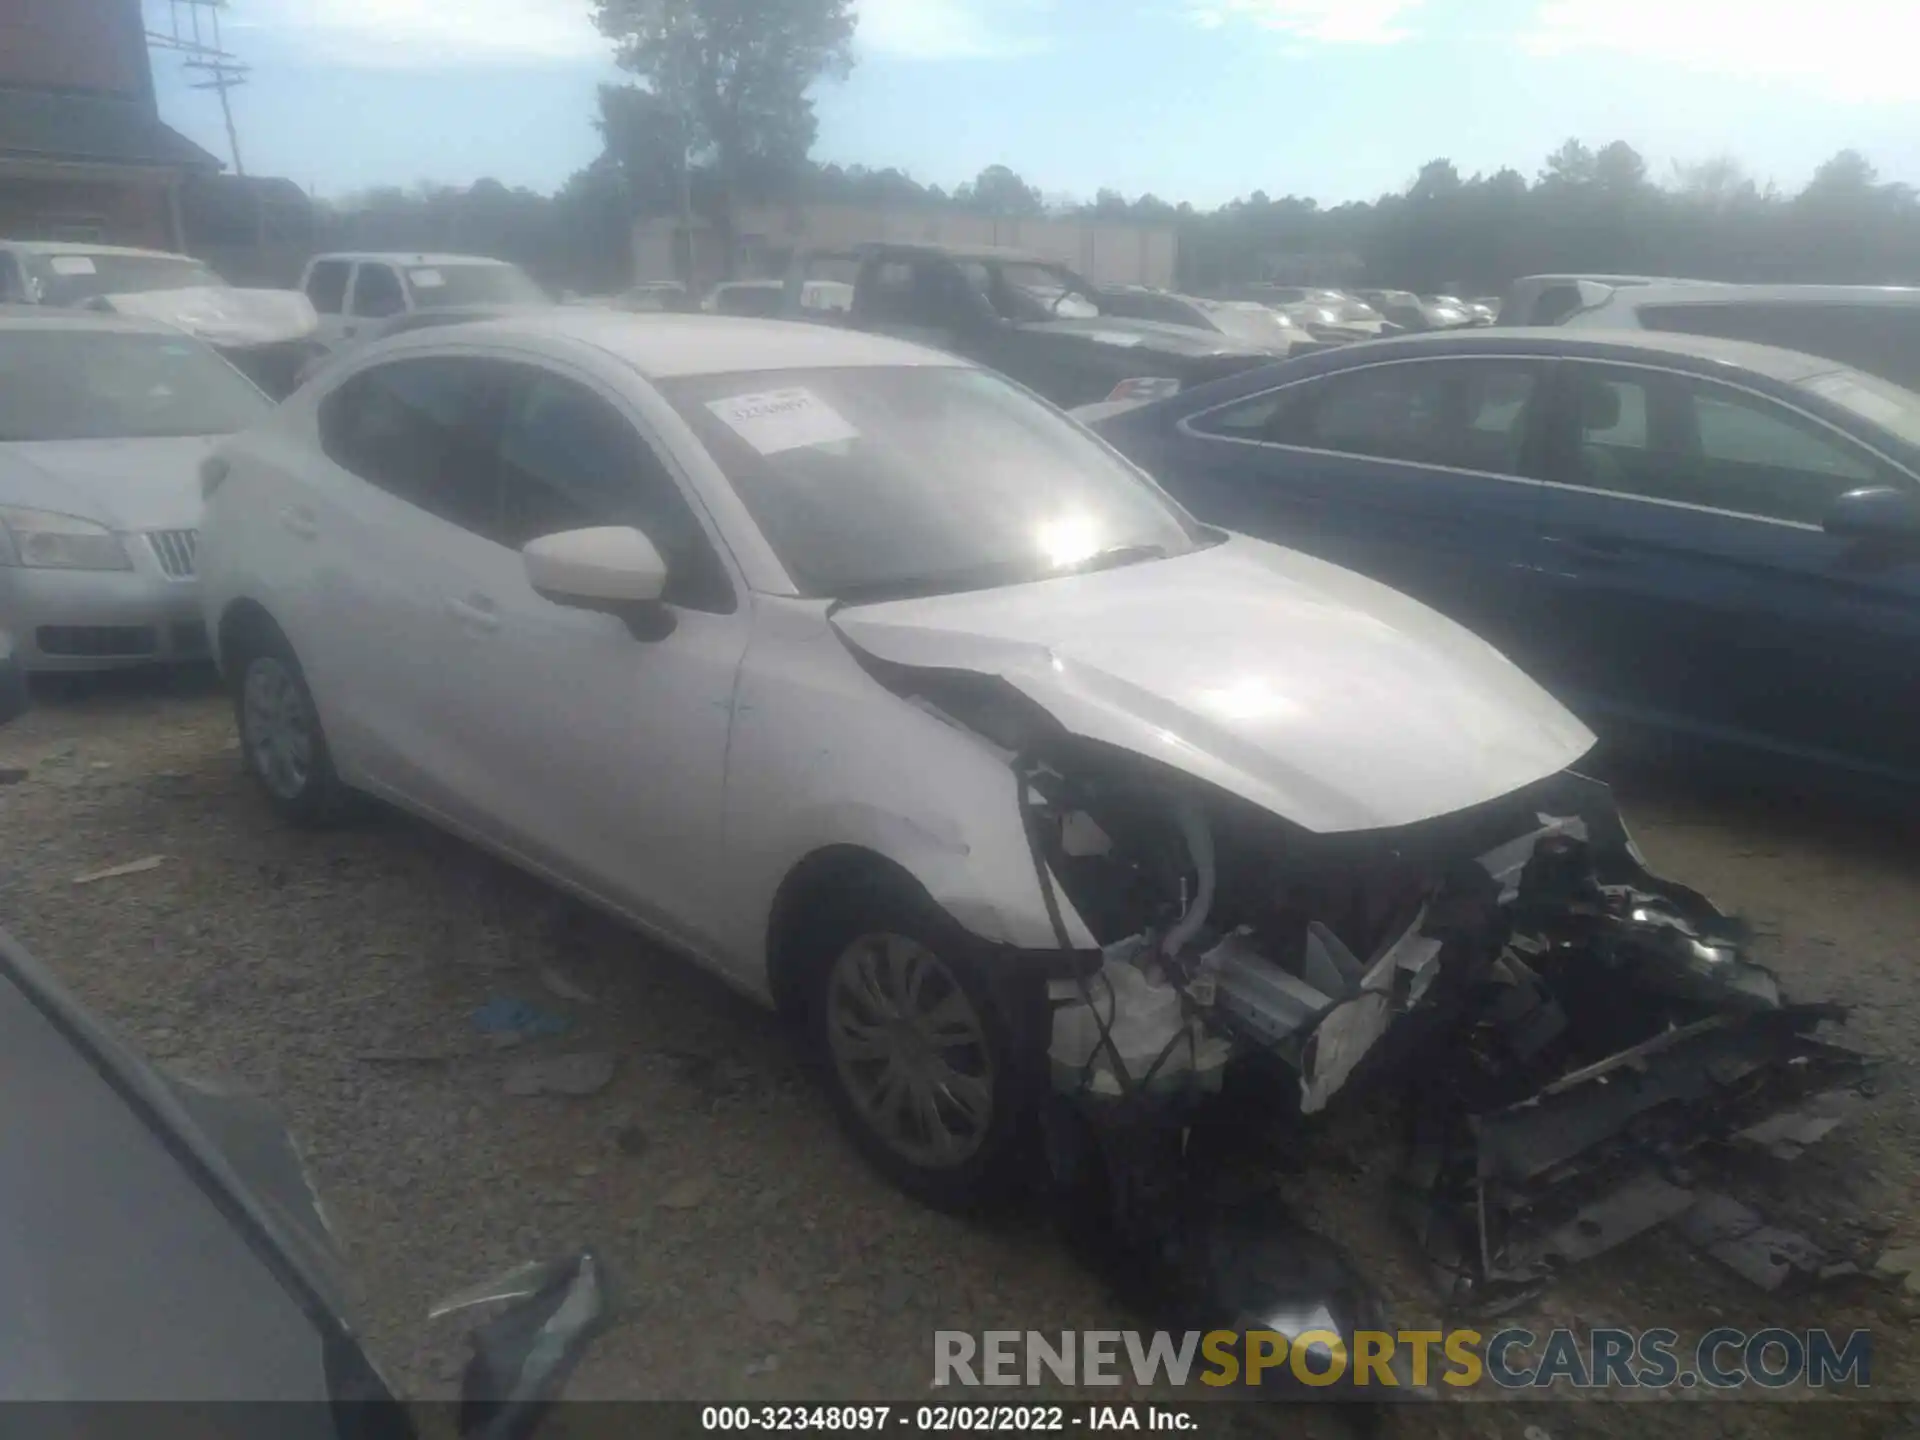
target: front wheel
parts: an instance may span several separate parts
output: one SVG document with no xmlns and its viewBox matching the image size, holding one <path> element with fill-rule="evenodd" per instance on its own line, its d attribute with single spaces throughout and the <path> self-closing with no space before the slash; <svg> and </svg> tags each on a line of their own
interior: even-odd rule
<svg viewBox="0 0 1920 1440">
<path fill-rule="evenodd" d="M 1033 1065 L 1022 1047 L 1017 1000 L 988 986 L 976 941 L 926 903 L 880 894 L 860 906 L 820 949 L 810 1006 L 814 1038 L 831 1096 L 844 1126 L 868 1160 L 908 1193 L 942 1209 L 970 1209 L 1003 1197 L 1018 1186 L 1027 1152 Z"/>
<path fill-rule="evenodd" d="M 350 793 L 335 773 L 318 713 L 300 667 L 290 648 L 276 638 L 246 652 L 239 660 L 234 687 L 237 726 L 245 764 L 273 808 L 286 819 L 300 825 L 321 825 L 340 817 L 347 810 Z"/>
</svg>

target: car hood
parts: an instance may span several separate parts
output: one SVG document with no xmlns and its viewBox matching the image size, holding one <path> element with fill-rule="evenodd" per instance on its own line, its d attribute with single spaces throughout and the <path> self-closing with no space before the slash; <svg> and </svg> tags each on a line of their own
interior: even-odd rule
<svg viewBox="0 0 1920 1440">
<path fill-rule="evenodd" d="M 0 1401 L 324 1401 L 330 1397 L 324 1342 L 311 1307 L 337 1304 L 337 1271 L 302 1295 L 312 1257 L 338 1258 L 302 1173 L 261 1175 L 241 1170 L 270 1152 L 245 1125 L 224 1128 L 253 1142 L 234 1156 L 221 1148 L 228 1136 L 206 1133 L 203 1116 L 224 1108 L 223 1096 L 194 1086 L 216 1110 L 191 1112 L 178 1099 L 181 1093 L 90 1017 L 0 931 L 0 1284 L 7 1299 L 8 1341 L 0 1350 Z M 288 1406 L 289 1434 L 326 1435 L 333 1432 L 324 1404 Z M 309 1219 L 298 1249 L 288 1248 L 285 1220 L 303 1207 Z M 277 1166 L 298 1165 L 282 1131 Z"/>
<path fill-rule="evenodd" d="M 855 648 L 895 665 L 996 675 L 1034 701 L 1071 733 L 1142 754 L 1236 794 L 1312 832 L 1335 833 L 1400 826 L 1464 809 L 1562 770 L 1592 747 L 1594 736 L 1573 715 L 1484 641 L 1422 604 L 1352 572 L 1265 542 L 1235 537 L 1186 556 L 992 590 L 839 608 L 831 622 Z"/>
<path fill-rule="evenodd" d="M 114 312 L 170 323 L 214 346 L 230 349 L 281 343 L 310 337 L 317 327 L 317 314 L 307 296 L 298 291 L 229 287 L 196 287 L 108 295 L 103 299 Z"/>
<path fill-rule="evenodd" d="M 0 443 L 0 504 L 17 505 L 80 516 L 122 531 L 197 528 L 202 509 L 198 466 L 220 437 L 170 437 L 158 438 Z"/>
<path fill-rule="evenodd" d="M 1215 332 L 1145 320 L 1100 316 L 1019 323 L 1015 328 L 1025 333 L 1053 335 L 1116 348 L 1137 349 L 1172 357 L 1203 357 L 1229 355 L 1257 356 L 1286 353 L 1284 348 L 1276 351 L 1245 343 Z"/>
</svg>

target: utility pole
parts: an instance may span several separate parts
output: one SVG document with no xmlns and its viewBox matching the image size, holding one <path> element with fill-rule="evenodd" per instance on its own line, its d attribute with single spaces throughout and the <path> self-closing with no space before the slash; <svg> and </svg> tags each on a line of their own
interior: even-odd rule
<svg viewBox="0 0 1920 1440">
<path fill-rule="evenodd" d="M 235 175 L 245 175 L 231 101 L 231 91 L 246 83 L 250 67 L 240 62 L 223 48 L 220 26 L 220 13 L 227 8 L 228 0 L 167 0 L 169 27 L 165 32 L 150 30 L 145 35 L 150 46 L 184 55 L 184 67 L 206 77 L 191 84 L 191 89 L 215 91 L 219 98 Z M 203 13 L 207 27 L 203 32 Z"/>
<path fill-rule="evenodd" d="M 685 110 L 677 111 L 680 156 L 679 191 L 680 223 L 683 240 L 683 282 L 690 297 L 694 295 L 696 288 L 694 249 L 693 214 L 691 198 L 690 128 Z"/>
</svg>

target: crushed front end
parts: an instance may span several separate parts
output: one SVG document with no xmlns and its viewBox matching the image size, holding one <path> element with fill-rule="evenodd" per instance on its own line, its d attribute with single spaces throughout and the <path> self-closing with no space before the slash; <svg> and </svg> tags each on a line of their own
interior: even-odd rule
<svg viewBox="0 0 1920 1440">
<path fill-rule="evenodd" d="M 1815 1035 L 1835 1007 L 1787 1003 L 1771 973 L 1749 960 L 1743 928 L 1697 892 L 1649 873 L 1602 784 L 1566 772 L 1469 811 L 1387 831 L 1315 836 L 1233 798 L 1118 752 L 1076 742 L 1019 763 L 1019 792 L 1037 869 L 1053 877 L 1102 945 L 1076 976 L 1051 982 L 1049 1157 L 1057 1191 L 1078 1206 L 1071 1223 L 1223 1324 L 1326 1311 L 1276 1294 L 1221 1309 L 1222 1288 L 1248 1284 L 1245 1265 L 1220 1260 L 1222 1203 L 1245 1223 L 1247 1199 L 1217 1197 L 1219 1143 L 1391 1109 L 1406 1134 L 1396 1197 L 1452 1309 L 1496 1310 L 1533 1294 L 1561 1270 L 1669 1221 L 1705 1251 L 1767 1289 L 1841 1271 L 1813 1240 L 1774 1227 L 1733 1193 L 1726 1158 L 1743 1149 L 1787 1159 L 1840 1122 L 1871 1085 L 1868 1061 Z"/>
</svg>

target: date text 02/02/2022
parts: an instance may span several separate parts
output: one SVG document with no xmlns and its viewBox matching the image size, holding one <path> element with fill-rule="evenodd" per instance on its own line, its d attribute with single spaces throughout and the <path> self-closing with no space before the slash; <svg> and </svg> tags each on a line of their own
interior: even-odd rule
<svg viewBox="0 0 1920 1440">
<path fill-rule="evenodd" d="M 1063 1432 L 1071 1429 L 1185 1432 L 1196 1428 L 1193 1415 L 1182 1409 L 1145 1405 L 936 1405 L 823 1405 L 705 1406 L 700 1413 L 703 1431 L 799 1431 L 833 1433 L 907 1428 L 917 1432 L 973 1431 L 994 1433 Z"/>
</svg>

